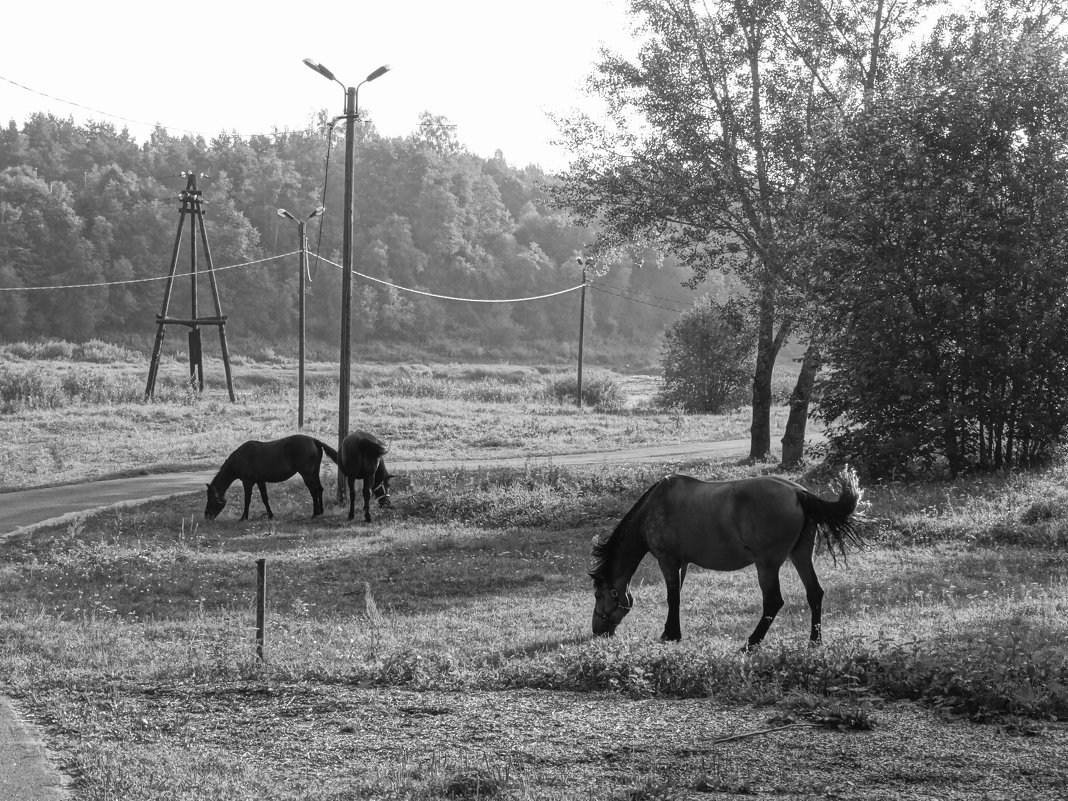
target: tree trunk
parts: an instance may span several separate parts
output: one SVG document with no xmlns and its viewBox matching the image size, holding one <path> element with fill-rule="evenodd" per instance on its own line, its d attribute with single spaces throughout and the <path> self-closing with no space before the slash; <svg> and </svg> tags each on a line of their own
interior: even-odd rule
<svg viewBox="0 0 1068 801">
<path fill-rule="evenodd" d="M 773 329 L 773 314 L 766 302 L 761 308 L 758 329 L 757 354 L 752 387 L 751 447 L 749 458 L 755 461 L 762 461 L 770 455 L 771 443 L 770 421 L 772 373 L 775 359 Z"/>
<path fill-rule="evenodd" d="M 751 447 L 749 458 L 755 461 L 765 461 L 771 454 L 771 429 L 772 381 L 775 359 L 792 327 L 791 320 L 784 321 L 776 335 L 774 328 L 775 307 L 773 287 L 766 286 L 760 303 L 759 312 L 756 365 L 754 370 L 752 400 Z"/>
<path fill-rule="evenodd" d="M 796 468 L 801 464 L 804 454 L 804 447 L 809 405 L 815 377 L 821 365 L 819 347 L 811 341 L 805 352 L 797 381 L 789 402 L 790 409 L 785 431 L 782 441 L 782 454 L 781 467 L 788 469 Z"/>
</svg>

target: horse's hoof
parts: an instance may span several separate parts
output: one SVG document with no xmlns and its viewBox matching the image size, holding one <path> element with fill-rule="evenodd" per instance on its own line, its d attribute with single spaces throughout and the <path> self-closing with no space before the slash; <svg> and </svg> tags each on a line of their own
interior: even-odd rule
<svg viewBox="0 0 1068 801">
<path fill-rule="evenodd" d="M 660 640 L 662 642 L 680 642 L 682 638 L 681 634 L 675 635 L 666 632 L 661 635 Z"/>
</svg>

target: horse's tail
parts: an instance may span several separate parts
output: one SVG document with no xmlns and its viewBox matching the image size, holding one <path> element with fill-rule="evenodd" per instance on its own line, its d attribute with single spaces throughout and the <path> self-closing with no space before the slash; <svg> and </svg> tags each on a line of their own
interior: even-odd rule
<svg viewBox="0 0 1068 801">
<path fill-rule="evenodd" d="M 858 525 L 861 521 L 861 516 L 857 511 L 863 496 L 855 470 L 846 465 L 839 476 L 841 490 L 839 499 L 831 501 L 825 500 L 806 490 L 798 490 L 798 498 L 805 516 L 805 526 L 815 526 L 817 533 L 817 541 L 826 544 L 834 560 L 839 554 L 845 557 L 846 546 L 860 547 L 865 543 Z"/>
<path fill-rule="evenodd" d="M 313 440 L 320 449 L 336 464 L 338 463 L 338 452 L 322 441 L 313 438 Z"/>
</svg>

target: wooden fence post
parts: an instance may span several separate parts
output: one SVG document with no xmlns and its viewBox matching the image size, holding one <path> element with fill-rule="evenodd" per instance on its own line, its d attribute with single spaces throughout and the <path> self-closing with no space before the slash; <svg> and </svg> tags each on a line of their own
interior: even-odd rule
<svg viewBox="0 0 1068 801">
<path fill-rule="evenodd" d="M 256 618 L 256 637 L 257 643 L 256 650 L 258 661 L 264 661 L 265 617 L 266 583 L 266 559 L 262 558 L 256 561 L 257 575 Z"/>
</svg>

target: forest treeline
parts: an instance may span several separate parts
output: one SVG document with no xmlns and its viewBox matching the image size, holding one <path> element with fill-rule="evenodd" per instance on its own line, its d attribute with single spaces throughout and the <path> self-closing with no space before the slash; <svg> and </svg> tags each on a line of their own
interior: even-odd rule
<svg viewBox="0 0 1068 801">
<path fill-rule="evenodd" d="M 276 213 L 282 207 L 301 219 L 323 203 L 327 212 L 307 225 L 311 250 L 340 265 L 343 233 L 343 132 L 332 133 L 325 116 L 309 130 L 247 137 L 224 133 L 212 138 L 173 135 L 158 127 L 144 143 L 107 122 L 77 123 L 42 112 L 0 130 L 0 288 L 58 286 L 165 277 L 173 254 L 185 172 L 197 173 L 214 267 L 244 264 L 298 250 L 297 225 Z M 379 136 L 371 122 L 364 122 L 356 141 L 354 269 L 395 284 L 440 294 L 478 298 L 529 297 L 581 284 L 579 257 L 598 232 L 574 224 L 548 201 L 553 178 L 537 166 L 516 167 L 498 151 L 490 160 L 464 150 L 446 119 L 426 113 L 410 136 Z M 469 304 L 419 296 L 357 278 L 353 286 L 353 332 L 363 352 L 376 355 L 429 353 L 451 358 L 571 355 L 578 341 L 579 292 L 525 303 Z M 79 341 L 94 337 L 148 345 L 164 295 L 163 280 L 80 289 L 0 291 L 0 338 L 10 341 L 50 336 Z M 638 263 L 625 259 L 597 268 L 598 287 L 588 293 L 586 327 L 591 357 L 654 360 L 664 329 L 695 301 L 684 284 L 689 271 L 651 259 Z M 298 262 L 295 255 L 217 273 L 229 339 L 285 348 L 296 341 Z M 328 355 L 338 346 L 341 270 L 312 257 L 307 300 L 309 341 Z M 190 281 L 184 278 L 176 281 L 170 311 L 184 316 L 190 305 Z M 187 225 L 176 272 L 189 271 Z M 212 313 L 206 281 L 200 281 L 200 315 Z M 169 334 L 168 343 L 182 346 L 184 333 Z"/>
</svg>

